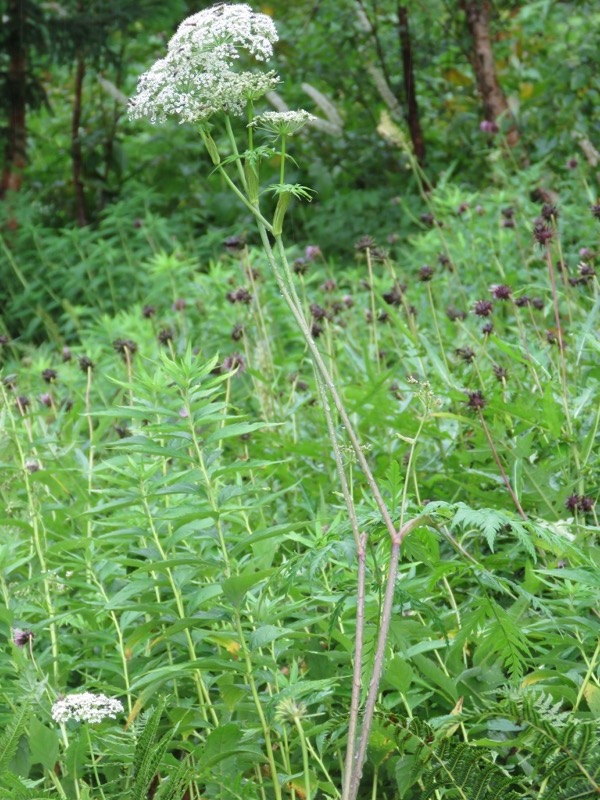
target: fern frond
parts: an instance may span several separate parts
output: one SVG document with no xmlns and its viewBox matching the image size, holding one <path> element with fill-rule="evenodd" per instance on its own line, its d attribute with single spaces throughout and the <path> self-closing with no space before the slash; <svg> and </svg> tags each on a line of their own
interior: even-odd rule
<svg viewBox="0 0 600 800">
<path fill-rule="evenodd" d="M 25 703 L 17 709 L 13 718 L 0 739 L 0 774 L 8 769 L 9 765 L 17 750 L 20 739 L 25 734 L 28 720 L 31 710 L 31 704 Z"/>
</svg>

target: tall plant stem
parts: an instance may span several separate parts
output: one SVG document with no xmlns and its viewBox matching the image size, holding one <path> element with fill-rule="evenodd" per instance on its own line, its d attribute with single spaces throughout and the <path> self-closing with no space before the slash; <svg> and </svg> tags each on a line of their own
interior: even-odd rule
<svg viewBox="0 0 600 800">
<path fill-rule="evenodd" d="M 271 774 L 276 800 L 282 800 L 281 788 L 278 776 L 277 766 L 275 761 L 269 726 L 268 726 L 254 677 L 253 672 L 253 667 L 249 651 L 242 628 L 239 610 L 234 610 L 234 618 L 235 624 L 243 654 L 246 670 L 246 676 L 260 721 L 264 737 Z"/>
<path fill-rule="evenodd" d="M 556 327 L 557 331 L 561 368 L 562 388 L 563 402 L 568 429 L 571 433 L 571 425 L 568 402 L 566 368 L 566 364 L 564 350 L 564 337 L 559 313 L 558 298 L 555 275 L 549 243 L 547 242 L 545 247 L 546 257 L 551 286 Z"/>
<path fill-rule="evenodd" d="M 479 411 L 479 418 L 494 459 L 499 470 L 503 481 L 509 493 L 518 512 L 523 520 L 527 520 L 528 519 L 512 486 L 500 459 L 497 450 L 486 422 L 481 411 Z"/>
</svg>

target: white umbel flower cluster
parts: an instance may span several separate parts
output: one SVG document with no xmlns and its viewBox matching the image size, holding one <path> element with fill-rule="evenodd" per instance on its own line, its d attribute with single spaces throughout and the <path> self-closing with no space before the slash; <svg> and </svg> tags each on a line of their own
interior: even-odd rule
<svg viewBox="0 0 600 800">
<path fill-rule="evenodd" d="M 243 52 L 261 63 L 272 57 L 274 43 L 278 38 L 274 23 L 268 15 L 253 12 L 248 4 L 219 4 L 189 17 L 181 24 L 169 43 L 166 57 L 156 62 L 151 69 L 140 77 L 136 94 L 129 102 L 129 115 L 131 119 L 149 117 L 152 122 L 164 122 L 168 116 L 178 117 L 181 122 L 201 122 L 218 112 L 242 114 L 248 101 L 258 99 L 276 86 L 280 78 L 273 72 L 256 72 L 234 69 Z"/>
<path fill-rule="evenodd" d="M 254 127 L 273 133 L 279 136 L 287 136 L 292 135 L 302 128 L 309 122 L 315 119 L 315 116 L 304 110 L 290 110 L 288 111 L 271 111 L 265 112 L 257 116 L 250 124 Z"/>
<path fill-rule="evenodd" d="M 94 723 L 98 723 L 107 718 L 115 719 L 118 713 L 122 713 L 124 709 L 120 701 L 101 694 L 86 693 L 72 694 L 60 699 L 53 704 L 51 712 L 52 718 L 59 723 L 64 723 L 71 720 Z"/>
</svg>

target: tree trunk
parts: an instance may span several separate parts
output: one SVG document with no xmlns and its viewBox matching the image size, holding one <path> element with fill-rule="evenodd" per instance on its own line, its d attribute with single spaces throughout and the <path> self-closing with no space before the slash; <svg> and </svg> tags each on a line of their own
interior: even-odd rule
<svg viewBox="0 0 600 800">
<path fill-rule="evenodd" d="M 509 123 L 506 140 L 511 147 L 516 145 L 519 139 L 519 134 L 505 96 L 499 83 L 495 64 L 489 27 L 491 8 L 490 0 L 461 0 L 461 6 L 465 13 L 467 26 L 472 42 L 471 59 L 478 87 L 483 103 L 485 118 L 491 122 L 498 123 L 500 118 L 505 118 Z"/>
<path fill-rule="evenodd" d="M 4 165 L 0 186 L 0 198 L 4 198 L 7 192 L 19 190 L 22 184 L 24 170 L 26 163 L 26 107 L 27 53 L 23 35 L 24 25 L 24 13 L 20 0 L 9 0 L 7 11 L 7 26 L 10 31 L 7 42 L 8 65 L 6 102 L 7 106 L 7 136 Z"/>
<path fill-rule="evenodd" d="M 406 117 L 415 154 L 419 164 L 423 165 L 425 161 L 425 148 L 416 93 L 413 66 L 412 45 L 409 26 L 408 7 L 398 2 L 397 10 L 400 45 L 403 67 L 403 79 L 405 98 Z"/>
<path fill-rule="evenodd" d="M 83 166 L 80 133 L 82 106 L 82 93 L 86 67 L 83 55 L 79 53 L 77 61 L 72 119 L 72 171 L 75 200 L 76 217 L 78 224 L 82 227 L 86 225 L 84 184 L 82 178 L 82 170 Z"/>
</svg>

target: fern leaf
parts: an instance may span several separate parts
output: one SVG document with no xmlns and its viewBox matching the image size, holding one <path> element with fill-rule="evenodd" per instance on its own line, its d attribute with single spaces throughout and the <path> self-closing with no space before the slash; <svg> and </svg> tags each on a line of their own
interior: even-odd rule
<svg viewBox="0 0 600 800">
<path fill-rule="evenodd" d="M 25 703 L 17 709 L 13 718 L 0 739 L 0 773 L 4 772 L 8 769 L 9 765 L 17 750 L 20 739 L 24 735 L 29 717 L 31 707 L 29 703 Z"/>
</svg>

